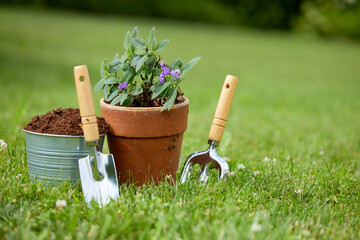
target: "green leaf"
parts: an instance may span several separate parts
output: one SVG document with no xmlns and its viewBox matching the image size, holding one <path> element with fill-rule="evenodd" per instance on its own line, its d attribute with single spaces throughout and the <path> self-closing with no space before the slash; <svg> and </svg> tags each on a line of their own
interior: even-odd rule
<svg viewBox="0 0 360 240">
<path fill-rule="evenodd" d="M 154 48 L 154 52 L 156 52 L 162 50 L 164 47 L 165 49 L 165 46 L 170 42 L 168 41 L 170 40 L 166 39 L 162 41 L 156 46 L 155 50 Z"/>
<path fill-rule="evenodd" d="M 158 82 L 153 85 L 154 87 L 154 91 L 151 98 L 152 100 L 159 96 L 171 83 L 172 82 L 166 82 L 163 84 L 162 84 L 159 82 Z"/>
<path fill-rule="evenodd" d="M 133 96 L 135 96 L 141 94 L 143 91 L 143 89 L 141 85 L 139 84 L 138 84 L 133 92 Z"/>
<path fill-rule="evenodd" d="M 181 70 L 183 63 L 184 62 L 180 59 L 178 59 L 174 60 L 175 61 L 171 64 L 170 68 L 173 69 L 179 68 Z"/>
<path fill-rule="evenodd" d="M 131 35 L 130 31 L 128 31 L 125 37 L 124 44 L 125 51 L 126 50 L 128 50 L 131 44 Z"/>
<path fill-rule="evenodd" d="M 140 38 L 134 38 L 136 39 L 132 39 L 132 44 L 137 48 L 147 47 L 146 46 L 146 41 Z"/>
<path fill-rule="evenodd" d="M 128 57 L 126 53 L 120 58 L 120 62 L 123 63 L 126 61 L 127 57 Z"/>
<path fill-rule="evenodd" d="M 128 51 L 127 50 L 128 55 L 132 57 L 134 54 L 135 48 L 136 47 L 131 44 Z"/>
<path fill-rule="evenodd" d="M 122 63 L 121 60 L 122 59 L 115 59 L 117 60 L 113 60 L 110 64 L 110 66 L 115 66 Z"/>
<path fill-rule="evenodd" d="M 148 70 L 151 71 L 152 71 L 152 70 L 155 65 L 157 59 L 156 56 L 152 55 L 154 56 L 149 57 L 147 61 L 145 62 L 145 66 L 146 65 Z"/>
<path fill-rule="evenodd" d="M 115 84 L 120 82 L 120 79 L 117 77 L 112 77 L 106 80 L 105 81 L 104 83 L 107 84 Z"/>
<path fill-rule="evenodd" d="M 141 56 L 136 56 L 132 59 L 131 64 L 132 67 L 137 65 L 137 63 L 141 58 Z"/>
<path fill-rule="evenodd" d="M 94 88 L 94 92 L 96 93 L 97 92 L 101 89 L 103 88 L 105 80 L 105 78 L 102 78 L 102 79 L 98 81 Z"/>
<path fill-rule="evenodd" d="M 135 27 L 132 32 L 132 38 L 137 38 L 137 37 L 139 33 L 139 31 L 137 27 Z"/>
<path fill-rule="evenodd" d="M 154 44 L 155 36 L 155 27 L 153 27 L 150 32 L 148 38 L 148 42 L 150 49 L 153 49 L 153 47 L 155 43 Z"/>
<path fill-rule="evenodd" d="M 152 85 L 149 89 L 149 91 L 154 92 L 155 91 L 155 87 L 160 83 L 158 82 L 156 82 L 156 83 Z"/>
<path fill-rule="evenodd" d="M 104 76 L 105 78 L 108 72 L 107 61 L 109 60 L 105 59 L 101 62 L 100 71 L 100 75 L 103 79 Z"/>
<path fill-rule="evenodd" d="M 115 104 L 120 103 L 120 105 L 122 105 L 124 101 L 125 101 L 128 96 L 129 93 L 125 92 L 126 93 L 123 93 L 114 98 L 110 104 L 113 105 L 117 105 Z"/>
<path fill-rule="evenodd" d="M 201 58 L 202 57 L 196 57 L 194 58 L 187 63 L 184 68 L 182 72 L 182 74 L 184 74 L 192 68 Z"/>
<path fill-rule="evenodd" d="M 126 92 L 120 95 L 121 96 L 120 99 L 120 105 L 124 105 L 123 104 L 127 98 L 129 94 L 130 93 Z"/>
<path fill-rule="evenodd" d="M 177 89 L 171 89 L 168 91 L 168 95 L 169 97 L 164 104 L 164 105 L 161 111 L 167 110 L 169 111 L 174 103 L 177 95 Z"/>
<path fill-rule="evenodd" d="M 106 101 L 110 101 L 119 93 L 119 89 L 118 89 L 114 91 L 105 99 Z"/>
<path fill-rule="evenodd" d="M 137 62 L 136 67 L 136 72 L 138 72 L 140 70 L 147 58 L 147 54 L 145 55 Z"/>
<path fill-rule="evenodd" d="M 135 52 L 135 54 L 140 55 L 144 54 L 145 52 L 146 54 L 146 47 L 140 47 L 142 48 L 138 48 Z"/>
<path fill-rule="evenodd" d="M 129 95 L 121 105 L 124 106 L 129 106 L 133 101 L 134 97 L 131 95 Z"/>
<path fill-rule="evenodd" d="M 150 44 L 149 45 L 150 50 L 153 51 L 154 51 L 156 44 L 157 41 L 155 37 L 154 36 L 152 43 Z"/>
<path fill-rule="evenodd" d="M 126 62 L 122 65 L 122 69 L 125 71 L 131 68 L 132 68 L 131 64 L 132 63 L 128 61 Z"/>
<path fill-rule="evenodd" d="M 160 68 L 157 68 L 153 69 L 152 73 L 154 77 L 156 77 L 160 75 L 162 71 Z"/>
<path fill-rule="evenodd" d="M 168 88 L 164 90 L 160 96 L 160 98 L 162 101 L 167 94 L 169 89 L 169 88 Z"/>
<path fill-rule="evenodd" d="M 115 73 L 119 71 L 120 68 L 121 70 L 122 64 L 120 63 L 116 64 L 118 65 L 110 66 L 109 73 Z"/>
<path fill-rule="evenodd" d="M 110 105 L 115 105 L 120 102 L 120 95 L 119 95 L 113 99 L 110 103 Z"/>
<path fill-rule="evenodd" d="M 122 78 L 122 82 L 128 82 L 134 74 L 135 73 L 133 69 L 134 68 L 131 68 L 127 69 L 124 73 L 124 74 Z"/>
<path fill-rule="evenodd" d="M 109 68 L 109 73 L 113 73 L 118 71 L 122 66 L 123 61 L 121 60 L 123 59 L 118 59 L 118 54 L 115 55 L 117 56 L 115 56 L 113 61 L 110 63 Z"/>
<path fill-rule="evenodd" d="M 104 85 L 103 88 L 103 93 L 105 100 L 107 98 L 109 94 L 108 89 L 108 85 Z"/>
</svg>

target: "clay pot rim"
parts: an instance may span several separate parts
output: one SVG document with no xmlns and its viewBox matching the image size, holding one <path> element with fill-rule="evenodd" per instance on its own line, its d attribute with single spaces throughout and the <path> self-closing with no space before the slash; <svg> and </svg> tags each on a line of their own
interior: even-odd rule
<svg viewBox="0 0 360 240">
<path fill-rule="evenodd" d="M 104 101 L 104 98 L 101 98 L 100 101 L 100 105 L 103 105 L 108 108 L 124 111 L 162 111 L 160 110 L 164 107 L 127 107 L 110 105 Z M 182 97 L 186 100 L 185 101 L 180 103 L 174 104 L 171 108 L 171 110 L 184 106 L 189 104 L 189 99 L 185 97 Z"/>
</svg>

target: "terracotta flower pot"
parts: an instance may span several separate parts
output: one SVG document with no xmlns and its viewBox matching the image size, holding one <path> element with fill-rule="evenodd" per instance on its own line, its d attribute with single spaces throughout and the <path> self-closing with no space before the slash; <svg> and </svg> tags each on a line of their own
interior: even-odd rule
<svg viewBox="0 0 360 240">
<path fill-rule="evenodd" d="M 138 186 L 153 182 L 157 184 L 163 179 L 171 179 L 175 182 L 179 163 L 183 134 L 187 128 L 189 100 L 186 98 L 184 102 L 174 105 L 170 111 L 165 111 L 161 112 L 162 107 L 150 107 L 146 108 L 113 106 L 104 102 L 104 98 L 100 100 L 101 115 L 106 121 L 110 128 L 108 135 L 108 143 L 110 152 L 114 155 L 115 162 L 120 182 L 125 183 L 130 180 Z"/>
</svg>

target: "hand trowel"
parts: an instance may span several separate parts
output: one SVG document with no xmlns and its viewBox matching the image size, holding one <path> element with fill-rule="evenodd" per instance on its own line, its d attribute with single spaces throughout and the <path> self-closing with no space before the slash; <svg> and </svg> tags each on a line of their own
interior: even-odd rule
<svg viewBox="0 0 360 240">
<path fill-rule="evenodd" d="M 86 65 L 83 65 L 74 67 L 74 74 L 80 112 L 82 127 L 85 139 L 90 150 L 88 157 L 78 159 L 81 183 L 86 203 L 93 201 L 97 202 L 102 206 L 103 206 L 109 203 L 111 199 L 117 200 L 119 196 L 118 180 L 114 160 L 112 154 L 103 154 L 98 150 L 99 140 L 99 132 L 91 88 L 90 80 L 87 67 Z"/>
</svg>

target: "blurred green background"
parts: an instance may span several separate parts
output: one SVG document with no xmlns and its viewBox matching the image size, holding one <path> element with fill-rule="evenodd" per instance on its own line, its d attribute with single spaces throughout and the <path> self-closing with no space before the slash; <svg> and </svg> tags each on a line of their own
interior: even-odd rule
<svg viewBox="0 0 360 240">
<path fill-rule="evenodd" d="M 109 15 L 147 17 L 162 19 L 174 19 L 188 21 L 206 22 L 220 24 L 263 29 L 293 30 L 297 31 L 316 32 L 323 36 L 342 36 L 356 39 L 360 39 L 360 5 L 358 0 L 244 0 L 156 0 L 152 1 L 142 0 L 82 0 L 78 1 L 66 0 L 0 0 L 0 3 L 43 9 L 50 8 L 55 8 Z"/>
</svg>

